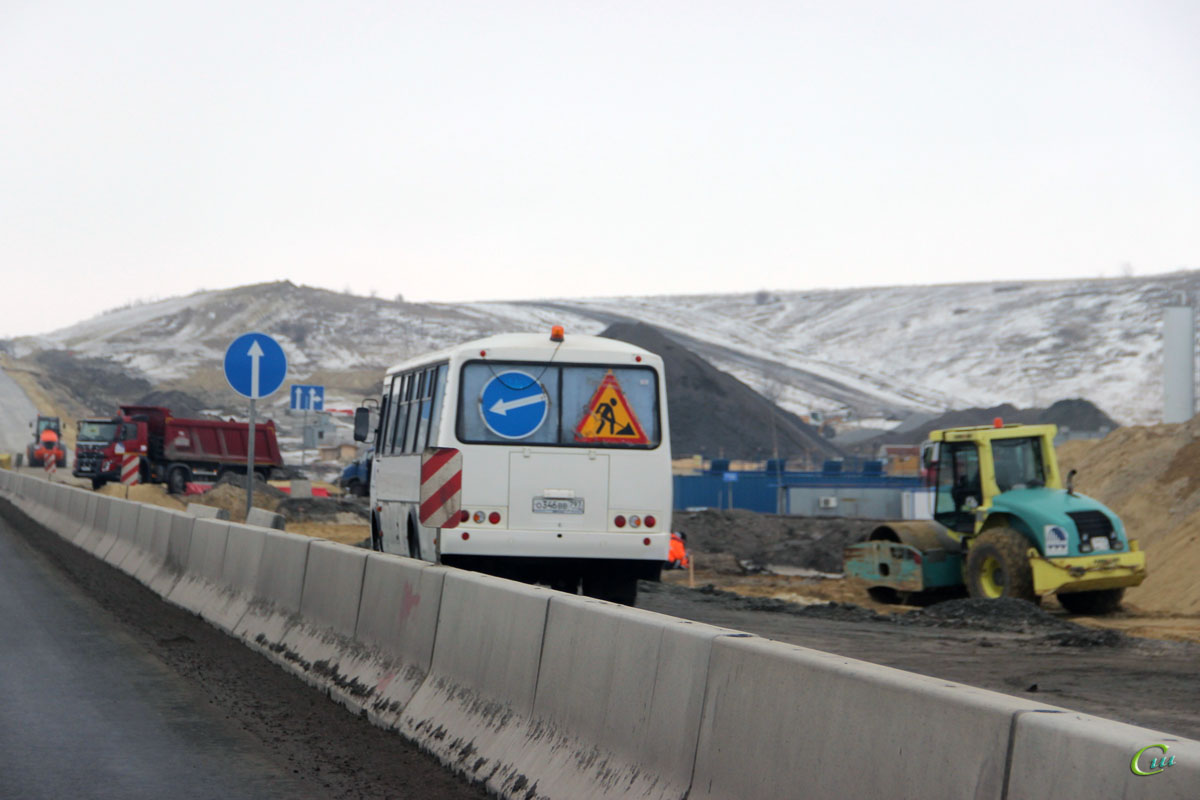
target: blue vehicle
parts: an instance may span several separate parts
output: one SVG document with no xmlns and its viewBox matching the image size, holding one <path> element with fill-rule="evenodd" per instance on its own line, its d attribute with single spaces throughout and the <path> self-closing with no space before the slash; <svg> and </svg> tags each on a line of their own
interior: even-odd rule
<svg viewBox="0 0 1200 800">
<path fill-rule="evenodd" d="M 361 497 L 366 497 L 369 493 L 371 471 L 374 449 L 370 448 L 363 456 L 344 468 L 338 483 L 347 493 Z"/>
</svg>

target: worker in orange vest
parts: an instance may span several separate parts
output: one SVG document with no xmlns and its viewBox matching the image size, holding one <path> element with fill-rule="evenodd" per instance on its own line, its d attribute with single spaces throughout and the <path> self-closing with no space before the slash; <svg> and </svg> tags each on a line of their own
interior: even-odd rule
<svg viewBox="0 0 1200 800">
<path fill-rule="evenodd" d="M 690 564 L 690 558 L 687 551 L 686 544 L 686 534 L 682 532 L 671 532 L 669 551 L 667 566 L 668 569 L 686 569 Z"/>
</svg>

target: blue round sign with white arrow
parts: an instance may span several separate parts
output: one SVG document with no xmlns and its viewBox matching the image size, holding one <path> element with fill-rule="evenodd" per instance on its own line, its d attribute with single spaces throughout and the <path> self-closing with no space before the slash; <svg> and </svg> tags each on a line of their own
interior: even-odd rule
<svg viewBox="0 0 1200 800">
<path fill-rule="evenodd" d="M 544 387 L 532 376 L 517 370 L 509 370 L 494 376 L 484 387 L 480 399 L 480 413 L 487 428 L 497 435 L 507 439 L 520 439 L 528 437 L 538 430 L 546 419 L 549 403 Z"/>
<path fill-rule="evenodd" d="M 247 398 L 256 399 L 268 396 L 278 390 L 286 377 L 287 367 L 286 356 L 278 342 L 268 335 L 260 333 L 247 333 L 237 338 L 227 349 L 224 361 L 224 372 L 228 383 L 236 392 Z"/>
</svg>

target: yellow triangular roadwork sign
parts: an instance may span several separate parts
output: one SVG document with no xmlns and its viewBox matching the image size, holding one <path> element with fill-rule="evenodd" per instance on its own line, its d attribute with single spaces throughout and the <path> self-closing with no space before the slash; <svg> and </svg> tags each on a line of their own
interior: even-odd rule
<svg viewBox="0 0 1200 800">
<path fill-rule="evenodd" d="M 601 382 L 592 398 L 587 410 L 575 430 L 576 441 L 585 442 L 636 444 L 648 444 L 648 439 L 627 401 L 611 369 Z"/>
</svg>

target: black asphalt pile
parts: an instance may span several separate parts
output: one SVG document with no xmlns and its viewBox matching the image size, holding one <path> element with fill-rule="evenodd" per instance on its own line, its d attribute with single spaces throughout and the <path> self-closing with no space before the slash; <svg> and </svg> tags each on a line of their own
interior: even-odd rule
<svg viewBox="0 0 1200 800">
<path fill-rule="evenodd" d="M 1018 408 L 1008 403 L 986 408 L 977 407 L 950 411 L 938 417 L 928 420 L 918 427 L 897 433 L 887 433 L 875 438 L 856 443 L 855 449 L 874 452 L 880 444 L 918 444 L 927 439 L 930 431 L 953 427 L 991 425 L 996 418 L 1000 418 L 1006 423 L 1035 424 L 1053 424 L 1075 432 L 1100 433 L 1115 430 L 1119 425 L 1091 401 L 1080 398 L 1059 400 L 1047 408 Z"/>
<path fill-rule="evenodd" d="M 39 376 L 39 382 L 52 394 L 65 394 L 78 406 L 88 410 L 87 414 L 99 417 L 109 417 L 116 413 L 118 404 L 130 403 L 135 397 L 143 396 L 151 390 L 151 384 L 140 371 L 120 364 L 107 358 L 81 357 L 65 350 L 41 350 L 29 358 L 45 371 L 45 376 Z"/>
<path fill-rule="evenodd" d="M 641 582 L 639 592 L 672 595 L 731 611 L 756 611 L 843 623 L 878 623 L 903 627 L 946 628 L 1037 636 L 1039 642 L 1066 647 L 1114 647 L 1127 643 L 1127 638 L 1118 631 L 1088 628 L 1055 616 L 1030 602 L 1011 598 L 991 599 L 974 598 L 949 600 L 918 611 L 886 615 L 849 603 L 799 604 L 776 598 L 748 596 L 719 589 L 710 584 L 694 589 L 669 584 Z"/>
<path fill-rule="evenodd" d="M 893 616 L 895 624 L 968 629 L 985 631 L 1042 635 L 1045 641 L 1062 646 L 1082 647 L 1115 646 L 1126 642 L 1125 636 L 1117 631 L 1088 628 L 1053 615 L 1034 603 L 1014 598 L 984 599 L 979 598 L 963 598 L 945 601 L 911 613 Z"/>
<path fill-rule="evenodd" d="M 673 528 L 687 534 L 689 551 L 706 554 L 729 554 L 738 562 L 759 566 L 780 565 L 809 568 L 824 572 L 841 573 L 843 564 L 843 549 L 847 544 L 864 540 L 876 523 L 871 521 L 835 518 L 815 518 L 763 514 L 739 509 L 673 513 Z"/>
<path fill-rule="evenodd" d="M 814 463 L 843 454 L 839 447 L 796 415 L 781 408 L 731 375 L 718 369 L 656 328 L 642 323 L 615 323 L 599 335 L 640 346 L 662 357 L 666 379 L 672 451 L 676 456 L 699 454 L 709 458 L 762 459 L 774 457 L 805 458 Z"/>
<path fill-rule="evenodd" d="M 695 589 L 669 584 L 654 582 L 640 582 L 639 592 L 649 594 L 666 594 L 714 605 L 732 611 L 754 611 L 775 613 L 840 622 L 890 622 L 890 617 L 853 604 L 841 603 L 799 604 L 775 598 L 748 596 L 719 589 L 710 584 Z"/>
<path fill-rule="evenodd" d="M 365 498 L 349 497 L 324 497 L 294 498 L 286 496 L 277 504 L 275 512 L 283 515 L 288 522 L 337 522 L 344 521 L 340 514 L 350 514 L 365 521 L 370 519 L 369 507 Z"/>
<path fill-rule="evenodd" d="M 182 418 L 202 418 L 208 405 L 202 400 L 184 392 L 176 390 L 163 391 L 155 390 L 144 395 L 136 401 L 136 405 L 167 407 L 170 411 L 172 416 Z"/>
</svg>

